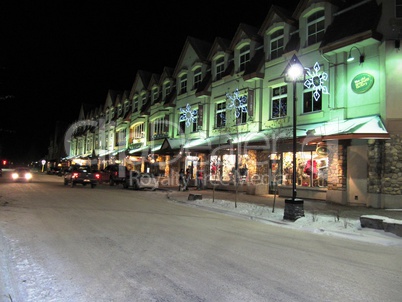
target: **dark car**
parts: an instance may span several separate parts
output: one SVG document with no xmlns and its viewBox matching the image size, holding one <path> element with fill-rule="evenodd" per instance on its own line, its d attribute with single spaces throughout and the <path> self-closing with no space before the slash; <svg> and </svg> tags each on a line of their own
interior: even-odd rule
<svg viewBox="0 0 402 302">
<path fill-rule="evenodd" d="M 0 166 L 0 177 L 2 177 L 2 168 Z"/>
<path fill-rule="evenodd" d="M 72 188 L 73 187 L 77 184 L 81 184 L 81 185 L 85 186 L 89 184 L 91 188 L 95 188 L 100 178 L 100 174 L 92 171 L 90 166 L 72 166 L 65 172 L 64 177 L 64 185 L 70 184 Z"/>
<path fill-rule="evenodd" d="M 143 173 L 136 171 L 130 171 L 128 176 L 125 181 L 123 185 L 124 188 L 128 189 L 132 189 L 136 190 L 143 189 L 147 188 L 152 190 L 153 191 L 159 188 L 159 182 L 157 178 L 151 173 Z"/>
<path fill-rule="evenodd" d="M 58 174 L 61 169 L 60 167 L 51 167 L 48 171 L 47 169 L 47 174 L 50 175 L 58 175 Z"/>
<path fill-rule="evenodd" d="M 31 170 L 27 167 L 18 167 L 16 168 L 15 168 L 11 175 L 11 176 L 14 181 L 31 182 L 33 176 Z"/>
<path fill-rule="evenodd" d="M 106 168 L 100 171 L 101 176 L 100 178 L 100 182 L 105 183 L 109 183 L 110 187 L 116 184 L 124 184 L 124 183 L 129 172 L 127 168 L 123 166 L 117 164 L 113 164 L 105 167 Z"/>
</svg>

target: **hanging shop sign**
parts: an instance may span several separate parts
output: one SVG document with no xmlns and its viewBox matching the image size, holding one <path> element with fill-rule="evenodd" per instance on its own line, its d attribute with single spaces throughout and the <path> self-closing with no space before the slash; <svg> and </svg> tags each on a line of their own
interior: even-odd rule
<svg viewBox="0 0 402 302">
<path fill-rule="evenodd" d="M 371 75 L 367 73 L 362 73 L 357 75 L 352 79 L 351 86 L 352 91 L 358 94 L 362 94 L 365 93 L 371 89 L 374 83 L 374 77 Z"/>
</svg>

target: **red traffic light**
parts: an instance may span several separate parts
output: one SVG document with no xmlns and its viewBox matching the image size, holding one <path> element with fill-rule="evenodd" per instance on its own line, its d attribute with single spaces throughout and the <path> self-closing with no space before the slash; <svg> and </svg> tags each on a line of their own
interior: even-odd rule
<svg viewBox="0 0 402 302">
<path fill-rule="evenodd" d="M 4 165 L 8 164 L 7 163 L 7 160 L 3 160 L 2 163 Z"/>
</svg>

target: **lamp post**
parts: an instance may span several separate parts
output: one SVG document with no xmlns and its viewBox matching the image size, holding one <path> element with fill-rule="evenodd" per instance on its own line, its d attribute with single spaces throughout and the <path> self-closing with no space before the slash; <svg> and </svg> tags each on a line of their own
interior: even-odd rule
<svg viewBox="0 0 402 302">
<path fill-rule="evenodd" d="M 296 181 L 296 163 L 297 141 L 296 126 L 297 128 L 297 116 L 296 107 L 297 95 L 296 84 L 299 82 L 304 82 L 305 78 L 305 72 L 303 66 L 299 60 L 296 55 L 293 55 L 284 72 L 285 76 L 285 82 L 291 82 L 293 85 L 293 140 L 292 149 L 293 153 L 292 164 L 292 197 L 285 199 L 284 220 L 290 220 L 294 221 L 299 218 L 304 216 L 304 203 L 303 199 L 297 198 Z"/>
</svg>

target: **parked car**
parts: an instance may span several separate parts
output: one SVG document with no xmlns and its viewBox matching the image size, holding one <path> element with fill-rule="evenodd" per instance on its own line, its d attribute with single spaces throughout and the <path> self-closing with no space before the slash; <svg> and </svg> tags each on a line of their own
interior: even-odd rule
<svg viewBox="0 0 402 302">
<path fill-rule="evenodd" d="M 128 170 L 125 166 L 122 166 L 117 164 L 113 164 L 105 167 L 105 169 L 101 170 L 100 173 L 101 174 L 100 181 L 102 183 L 109 183 L 110 187 L 116 184 L 123 184 L 125 181 L 129 171 Z"/>
<path fill-rule="evenodd" d="M 61 169 L 60 167 L 51 167 L 48 171 L 47 169 L 47 174 L 50 175 L 58 175 L 58 174 Z"/>
<path fill-rule="evenodd" d="M 16 168 L 15 168 L 11 175 L 11 176 L 14 181 L 31 182 L 33 177 L 31 170 L 27 167 L 18 167 Z"/>
<path fill-rule="evenodd" d="M 136 171 L 129 171 L 128 176 L 125 181 L 123 185 L 124 188 L 137 190 L 147 188 L 152 190 L 156 190 L 159 186 L 159 182 L 157 178 L 151 173 L 143 173 Z"/>
<path fill-rule="evenodd" d="M 77 184 L 81 184 L 85 186 L 90 183 L 91 188 L 95 188 L 100 178 L 100 174 L 95 172 L 92 172 L 90 166 L 72 166 L 65 172 L 64 177 L 64 185 L 70 184 L 72 188 L 73 187 Z"/>
<path fill-rule="evenodd" d="M 0 177 L 2 177 L 2 168 L 0 166 Z"/>
</svg>

